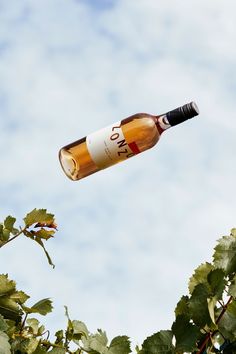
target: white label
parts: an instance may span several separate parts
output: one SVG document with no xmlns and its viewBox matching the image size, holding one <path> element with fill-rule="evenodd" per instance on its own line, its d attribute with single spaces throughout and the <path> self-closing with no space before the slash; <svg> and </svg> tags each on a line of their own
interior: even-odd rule
<svg viewBox="0 0 236 354">
<path fill-rule="evenodd" d="M 100 168 L 103 169 L 114 164 L 118 162 L 126 159 L 138 153 L 139 152 L 136 143 L 127 144 L 121 128 L 121 122 L 120 121 L 108 127 L 102 129 L 87 136 L 86 141 L 88 150 L 94 163 Z"/>
</svg>

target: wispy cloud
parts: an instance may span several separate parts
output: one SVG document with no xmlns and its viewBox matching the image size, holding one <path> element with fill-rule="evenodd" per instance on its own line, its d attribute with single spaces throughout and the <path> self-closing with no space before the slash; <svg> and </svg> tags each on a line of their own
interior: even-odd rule
<svg viewBox="0 0 236 354">
<path fill-rule="evenodd" d="M 35 1 L 22 1 L 0 2 L 0 108 L 1 218 L 10 213 L 20 218 L 33 207 L 46 207 L 56 214 L 59 230 L 57 238 L 48 245 L 57 266 L 54 271 L 49 270 L 42 254 L 28 242 L 21 240 L 1 251 L 1 272 L 7 272 L 35 298 L 49 296 L 55 299 L 55 314 L 51 315 L 51 328 L 63 323 L 63 305 L 67 304 L 72 314 L 85 321 L 92 328 L 103 327 L 111 335 L 127 333 L 137 342 L 158 329 L 170 326 L 175 304 L 181 295 L 187 291 L 187 280 L 195 266 L 210 257 L 216 239 L 235 225 L 234 201 L 235 169 L 235 83 L 234 64 L 236 55 L 234 14 L 236 6 L 233 1 L 226 1 L 222 7 L 222 1 L 184 1 L 178 6 L 171 1 L 159 2 L 155 0 L 90 2 L 84 1 Z M 194 99 L 199 104 L 201 116 L 166 132 L 157 147 L 123 164 L 118 165 L 78 182 L 71 182 L 62 174 L 57 156 L 60 147 L 93 131 L 139 111 L 144 111 L 155 114 L 162 113 Z"/>
</svg>

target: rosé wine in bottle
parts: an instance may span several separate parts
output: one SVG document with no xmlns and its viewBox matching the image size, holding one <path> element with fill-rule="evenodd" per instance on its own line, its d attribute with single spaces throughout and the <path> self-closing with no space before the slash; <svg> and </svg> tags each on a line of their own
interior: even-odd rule
<svg viewBox="0 0 236 354">
<path fill-rule="evenodd" d="M 100 170 L 104 169 L 138 154 L 153 147 L 158 141 L 162 133 L 169 128 L 185 121 L 199 114 L 199 110 L 195 102 L 191 102 L 164 114 L 157 115 L 153 115 L 145 113 L 138 113 L 115 123 L 107 127 L 97 131 L 87 136 L 61 148 L 59 152 L 59 159 L 63 170 L 68 177 L 72 180 L 78 180 L 88 176 Z"/>
</svg>

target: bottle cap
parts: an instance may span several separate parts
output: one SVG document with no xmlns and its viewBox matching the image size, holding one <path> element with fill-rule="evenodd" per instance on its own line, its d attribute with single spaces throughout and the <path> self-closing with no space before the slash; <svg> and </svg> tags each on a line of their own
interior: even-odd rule
<svg viewBox="0 0 236 354">
<path fill-rule="evenodd" d="M 170 126 L 174 126 L 183 122 L 199 114 L 199 110 L 195 102 L 191 102 L 189 103 L 184 105 L 166 113 L 166 117 L 170 125 Z"/>
</svg>

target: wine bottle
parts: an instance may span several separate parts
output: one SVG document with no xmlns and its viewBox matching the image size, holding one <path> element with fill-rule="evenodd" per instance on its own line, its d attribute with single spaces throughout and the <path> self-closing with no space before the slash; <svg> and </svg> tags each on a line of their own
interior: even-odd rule
<svg viewBox="0 0 236 354">
<path fill-rule="evenodd" d="M 154 146 L 158 141 L 162 133 L 169 128 L 185 121 L 199 114 L 199 110 L 195 102 L 191 102 L 178 108 L 163 114 L 157 116 L 144 113 L 139 113 L 117 122 L 107 127 L 97 131 L 60 149 L 59 154 L 59 158 L 62 168 L 67 176 L 73 180 L 78 180 L 90 175 L 100 170 L 104 169 L 117 163 L 128 159 Z"/>
</svg>

